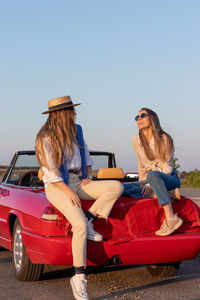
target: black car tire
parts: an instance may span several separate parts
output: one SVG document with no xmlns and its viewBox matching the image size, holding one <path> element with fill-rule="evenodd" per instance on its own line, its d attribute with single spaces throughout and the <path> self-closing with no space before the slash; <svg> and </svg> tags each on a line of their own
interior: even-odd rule
<svg viewBox="0 0 200 300">
<path fill-rule="evenodd" d="M 18 219 L 16 219 L 13 232 L 12 247 L 12 260 L 14 268 L 14 273 L 17 279 L 21 281 L 34 281 L 38 280 L 41 276 L 43 269 L 43 265 L 41 264 L 35 264 L 31 262 L 27 254 L 24 244 L 22 240 L 21 233 L 22 228 Z"/>
<path fill-rule="evenodd" d="M 166 277 L 170 277 L 176 274 L 179 268 L 180 264 L 180 262 L 174 262 L 172 263 L 158 264 L 150 265 L 146 265 L 146 267 L 149 273 L 154 276 Z"/>
</svg>

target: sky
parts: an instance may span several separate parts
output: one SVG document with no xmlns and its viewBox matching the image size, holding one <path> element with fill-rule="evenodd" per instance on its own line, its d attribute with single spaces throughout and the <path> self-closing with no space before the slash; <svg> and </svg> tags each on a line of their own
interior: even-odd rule
<svg viewBox="0 0 200 300">
<path fill-rule="evenodd" d="M 91 150 L 102 150 L 116 153 L 117 166 L 126 171 L 137 171 L 137 159 L 131 144 L 132 137 L 138 133 L 134 118 L 142 107 L 150 108 L 158 114 L 162 128 L 172 136 L 175 146 L 175 155 L 178 159 L 181 171 L 200 169 L 200 140 L 199 136 L 200 112 L 200 0 L 194 0 L 72 0 L 23 0 L 0 0 L 0 38 L 1 42 L 0 53 L 0 105 L 1 109 L 0 124 L 0 164 L 8 164 L 16 150 L 33 150 L 37 133 L 46 120 L 47 116 L 40 114 L 48 108 L 48 100 L 59 96 L 70 95 L 74 103 L 82 103 L 77 108 L 77 123 L 82 125 L 86 142 Z"/>
</svg>

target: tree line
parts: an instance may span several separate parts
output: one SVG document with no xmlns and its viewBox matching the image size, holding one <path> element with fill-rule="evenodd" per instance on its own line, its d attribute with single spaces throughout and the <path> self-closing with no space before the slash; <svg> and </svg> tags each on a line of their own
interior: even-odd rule
<svg viewBox="0 0 200 300">
<path fill-rule="evenodd" d="M 180 165 L 178 161 L 178 158 L 175 157 L 173 162 L 174 166 L 174 167 L 178 173 L 179 174 L 182 186 L 183 187 L 200 188 L 200 170 L 199 170 L 196 168 L 195 170 L 187 172 L 185 171 L 180 172 Z"/>
<path fill-rule="evenodd" d="M 187 187 L 200 188 L 200 170 L 198 170 L 197 167 L 194 171 L 186 172 L 185 171 L 181 172 L 181 182 L 183 186 Z"/>
</svg>

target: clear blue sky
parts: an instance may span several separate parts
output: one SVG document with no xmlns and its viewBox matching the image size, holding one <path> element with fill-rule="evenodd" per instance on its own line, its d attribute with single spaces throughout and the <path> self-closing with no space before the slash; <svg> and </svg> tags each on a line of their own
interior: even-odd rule
<svg viewBox="0 0 200 300">
<path fill-rule="evenodd" d="M 82 105 L 77 108 L 78 117 L 77 122 L 82 125 L 89 148 L 95 150 L 108 150 L 116 153 L 118 165 L 125 170 L 133 171 L 137 170 L 136 157 L 131 145 L 132 136 L 138 133 L 134 119 L 140 107 L 148 107 L 156 111 L 159 116 L 163 129 L 172 135 L 176 149 L 175 154 L 179 159 L 181 170 L 189 171 L 200 167 L 200 63 L 200 1 L 196 0 L 142 0 L 138 1 L 130 0 L 44 0 L 23 0 L 0 1 L 0 37 L 1 41 L 0 70 L 0 97 L 1 113 L 0 122 L 1 126 L 0 135 L 1 144 L 0 163 L 8 163 L 16 150 L 34 149 L 35 135 L 47 118 L 40 113 L 47 109 L 47 101 L 57 96 L 70 95 L 75 103 L 80 101 Z"/>
</svg>

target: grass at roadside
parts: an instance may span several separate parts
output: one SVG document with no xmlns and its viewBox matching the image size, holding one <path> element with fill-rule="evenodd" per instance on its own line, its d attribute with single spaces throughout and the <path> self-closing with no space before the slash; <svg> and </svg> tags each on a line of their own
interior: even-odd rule
<svg viewBox="0 0 200 300">
<path fill-rule="evenodd" d="M 198 187 L 194 186 L 196 187 L 190 185 L 182 184 L 181 183 L 181 188 L 186 189 L 200 189 L 200 186 L 196 186 Z"/>
</svg>

